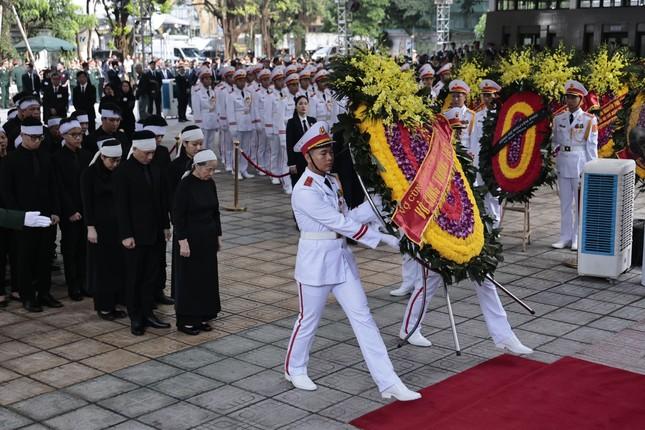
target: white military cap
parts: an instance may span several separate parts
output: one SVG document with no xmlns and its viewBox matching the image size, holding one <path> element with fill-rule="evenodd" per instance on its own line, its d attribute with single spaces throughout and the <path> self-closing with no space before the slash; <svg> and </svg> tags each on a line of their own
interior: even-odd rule
<svg viewBox="0 0 645 430">
<path fill-rule="evenodd" d="M 333 139 L 329 134 L 329 127 L 327 122 L 323 121 L 318 121 L 310 127 L 295 145 L 293 151 L 305 154 L 312 149 L 323 146 L 329 145 L 333 143 Z"/>
<path fill-rule="evenodd" d="M 579 82 L 575 80 L 568 80 L 565 84 L 565 94 L 569 95 L 573 95 L 581 97 L 585 97 L 588 93 L 585 87 Z"/>
<path fill-rule="evenodd" d="M 490 79 L 485 79 L 480 82 L 479 87 L 481 91 L 481 93 L 488 94 L 493 94 L 498 92 L 501 90 L 501 86 L 494 81 Z"/>
<path fill-rule="evenodd" d="M 450 92 L 462 93 L 467 94 L 470 92 L 470 87 L 462 80 L 457 79 L 450 82 L 448 87 Z"/>
<path fill-rule="evenodd" d="M 438 69 L 437 74 L 441 75 L 442 74 L 451 71 L 452 67 L 452 63 L 447 63 Z"/>
<path fill-rule="evenodd" d="M 419 75 L 420 79 L 429 78 L 430 78 L 434 77 L 435 73 L 433 68 L 430 64 L 426 63 L 419 69 Z"/>
</svg>

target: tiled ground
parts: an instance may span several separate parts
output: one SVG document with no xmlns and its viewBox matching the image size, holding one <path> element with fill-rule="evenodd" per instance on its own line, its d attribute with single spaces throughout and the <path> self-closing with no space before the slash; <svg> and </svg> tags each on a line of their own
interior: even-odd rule
<svg viewBox="0 0 645 430">
<path fill-rule="evenodd" d="M 175 331 L 172 307 L 161 307 L 162 316 L 174 324 L 170 330 L 149 330 L 144 337 L 132 337 L 125 323 L 100 321 L 93 312 L 90 299 L 76 304 L 64 299 L 65 308 L 27 315 L 16 302 L 0 312 L 0 429 L 7 429 L 194 429 L 351 429 L 347 422 L 383 404 L 367 372 L 349 325 L 339 306 L 330 299 L 314 347 L 309 372 L 321 388 L 314 392 L 296 391 L 283 379 L 281 371 L 287 340 L 298 309 L 298 300 L 292 275 L 297 237 L 289 206 L 289 198 L 262 177 L 242 182 L 242 203 L 249 211 L 223 214 L 225 248 L 219 255 L 220 285 L 224 311 L 214 323 L 215 330 L 192 338 Z M 506 260 L 495 277 L 538 311 L 533 317 L 500 293 L 518 337 L 536 350 L 533 359 L 549 362 L 572 354 L 645 373 L 645 322 L 645 294 L 637 267 L 612 284 L 596 279 L 578 277 L 576 271 L 560 264 L 574 253 L 553 250 L 548 246 L 557 237 L 557 198 L 551 190 L 543 190 L 532 203 L 533 243 L 524 254 L 518 240 L 505 236 Z M 389 249 L 354 249 L 372 309 L 399 375 L 412 387 L 421 389 L 499 354 L 488 337 L 475 294 L 467 284 L 452 287 L 451 294 L 464 355 L 455 357 L 444 297 L 433 299 L 424 331 L 435 345 L 427 350 L 410 346 L 396 349 L 398 326 L 406 301 L 387 295 L 400 281 L 400 257 Z M 217 179 L 222 205 L 232 201 L 232 176 L 218 175 Z M 506 231 L 519 229 L 520 214 L 509 213 L 505 222 Z M 55 295 L 65 297 L 62 274 L 55 274 Z"/>
</svg>

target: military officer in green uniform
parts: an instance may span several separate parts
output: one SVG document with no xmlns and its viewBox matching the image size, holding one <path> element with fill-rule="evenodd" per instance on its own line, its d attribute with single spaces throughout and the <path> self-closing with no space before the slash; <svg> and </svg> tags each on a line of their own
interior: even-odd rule
<svg viewBox="0 0 645 430">
<path fill-rule="evenodd" d="M 23 90 L 22 77 L 26 72 L 26 70 L 24 66 L 20 60 L 14 60 L 13 67 L 11 75 L 11 79 L 15 84 L 17 88 L 17 93 L 22 93 Z"/>
<path fill-rule="evenodd" d="M 11 71 L 8 60 L 4 60 L 0 66 L 0 87 L 1 105 L 3 109 L 7 109 L 9 106 L 9 89 L 11 77 Z"/>
</svg>

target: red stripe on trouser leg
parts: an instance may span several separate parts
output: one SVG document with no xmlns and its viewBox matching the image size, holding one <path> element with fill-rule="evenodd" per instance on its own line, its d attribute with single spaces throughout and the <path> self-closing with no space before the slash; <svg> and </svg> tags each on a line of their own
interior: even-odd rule
<svg viewBox="0 0 645 430">
<path fill-rule="evenodd" d="M 414 306 L 414 305 L 416 301 L 419 296 L 424 290 L 422 287 L 421 289 L 419 289 L 417 293 L 412 300 L 409 307 L 408 314 L 406 318 L 405 327 L 405 331 L 406 335 L 408 333 L 408 329 L 409 323 Z"/>
<path fill-rule="evenodd" d="M 302 285 L 298 282 L 299 291 L 299 295 L 300 313 L 297 325 L 292 335 L 287 354 L 285 362 L 285 371 L 289 376 L 289 363 L 291 354 L 293 349 L 293 345 L 300 329 L 301 325 L 304 315 L 304 308 L 302 292 Z"/>
</svg>

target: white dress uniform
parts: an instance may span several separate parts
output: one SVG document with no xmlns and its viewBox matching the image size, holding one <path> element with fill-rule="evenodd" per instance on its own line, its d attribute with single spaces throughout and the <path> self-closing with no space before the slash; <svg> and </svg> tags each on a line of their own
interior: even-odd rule
<svg viewBox="0 0 645 430">
<path fill-rule="evenodd" d="M 595 116 L 585 112 L 580 107 L 574 112 L 564 111 L 553 118 L 552 144 L 557 152 L 556 159 L 561 215 L 560 240 L 561 247 L 571 245 L 573 249 L 577 248 L 578 230 L 578 207 L 580 178 L 584 165 L 588 162 L 597 158 L 597 145 L 598 139 L 597 120 Z"/>
<path fill-rule="evenodd" d="M 284 116 L 286 99 L 288 91 L 285 87 L 281 89 L 274 89 L 266 101 L 267 104 L 263 110 L 267 115 L 265 127 L 269 141 L 270 172 L 279 175 L 288 173 L 286 145 L 286 122 Z M 291 193 L 291 182 L 287 176 L 287 180 L 279 180 L 285 192 Z"/>
<path fill-rule="evenodd" d="M 324 92 L 318 89 L 310 101 L 310 111 L 312 116 L 321 121 L 325 121 L 331 124 L 336 123 L 336 105 L 331 89 L 325 88 Z"/>
<path fill-rule="evenodd" d="M 232 90 L 232 86 L 225 82 L 221 82 L 216 88 L 217 92 L 217 100 L 216 109 L 219 117 L 220 133 L 220 149 L 224 164 L 227 171 L 232 171 L 233 167 L 233 152 L 232 139 L 229 128 L 227 116 L 226 104 L 227 96 Z M 232 72 L 232 68 L 225 66 L 222 71 L 222 79 L 227 74 Z"/>
<path fill-rule="evenodd" d="M 458 126 L 453 126 L 457 131 L 462 148 L 467 151 L 472 152 L 470 147 L 471 141 L 470 137 L 473 131 L 476 121 L 476 116 L 475 112 L 465 106 L 460 107 L 453 107 L 442 113 L 450 120 L 451 124 L 457 121 L 459 122 Z"/>
<path fill-rule="evenodd" d="M 264 109 L 267 104 L 266 100 L 271 94 L 271 90 L 260 86 L 252 95 L 253 99 L 252 103 L 253 109 L 253 122 L 255 126 L 257 135 L 257 146 L 255 158 L 260 167 L 270 171 L 269 158 L 269 150 L 268 146 L 267 133 L 265 130 L 265 120 L 267 116 Z"/>
<path fill-rule="evenodd" d="M 288 378 L 306 374 L 311 346 L 329 294 L 333 293 L 349 319 L 370 373 L 381 392 L 401 383 L 393 368 L 385 346 L 369 309 L 366 296 L 360 282 L 358 269 L 354 257 L 343 235 L 371 248 L 375 248 L 383 238 L 383 234 L 367 225 L 376 218 L 367 202 L 350 211 L 343 197 L 339 180 L 333 175 L 318 175 L 307 168 L 294 188 L 292 196 L 292 207 L 300 232 L 295 272 L 300 300 L 300 310 L 288 346 L 285 362 L 285 373 Z M 320 126 L 320 122 L 313 125 L 301 140 L 308 140 Z"/>
<path fill-rule="evenodd" d="M 241 149 L 248 155 L 252 155 L 251 151 L 255 129 L 252 119 L 252 95 L 250 91 L 245 88 L 240 90 L 236 85 L 227 96 L 226 106 L 227 118 L 230 132 L 233 141 L 239 140 Z M 248 163 L 246 159 L 240 155 L 239 160 L 239 166 L 241 175 L 246 178 L 253 176 L 248 173 Z"/>
<path fill-rule="evenodd" d="M 204 146 L 212 150 L 221 157 L 222 155 L 219 146 L 219 139 L 218 135 L 219 127 L 219 121 L 216 109 L 217 101 L 217 93 L 215 89 L 205 87 L 199 82 L 192 87 L 191 96 L 191 104 L 195 123 L 202 129 L 204 136 Z"/>
</svg>

